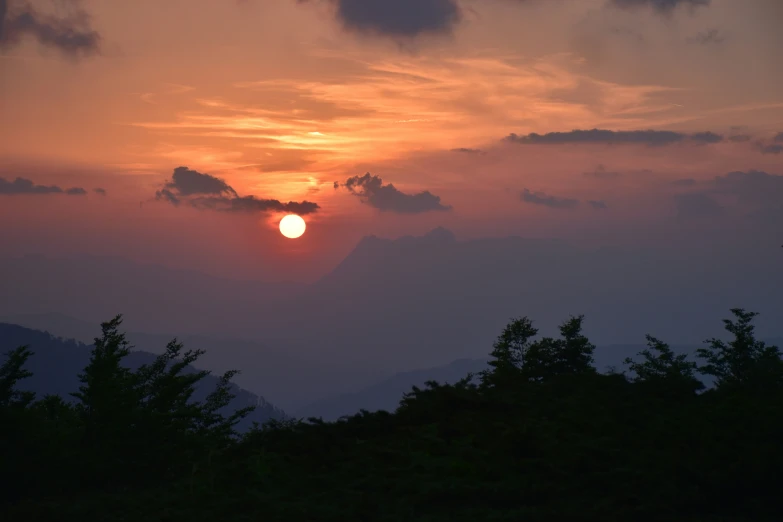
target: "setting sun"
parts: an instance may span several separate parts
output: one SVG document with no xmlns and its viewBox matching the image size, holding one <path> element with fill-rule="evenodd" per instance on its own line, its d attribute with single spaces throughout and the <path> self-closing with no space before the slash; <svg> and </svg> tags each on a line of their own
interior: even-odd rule
<svg viewBox="0 0 783 522">
<path fill-rule="evenodd" d="M 298 238 L 303 235 L 306 229 L 306 224 L 303 218 L 298 215 L 291 214 L 286 216 L 280 221 L 279 228 L 283 236 L 292 239 Z"/>
</svg>

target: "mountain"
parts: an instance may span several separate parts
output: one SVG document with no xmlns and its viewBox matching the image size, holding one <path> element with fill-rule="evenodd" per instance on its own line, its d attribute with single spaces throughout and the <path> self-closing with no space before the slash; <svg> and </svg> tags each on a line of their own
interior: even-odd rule
<svg viewBox="0 0 783 522">
<path fill-rule="evenodd" d="M 732 249 L 726 244 L 684 246 L 680 249 L 581 247 L 563 241 L 514 237 L 460 240 L 442 227 L 422 236 L 387 239 L 372 236 L 363 239 L 341 263 L 314 284 L 299 286 L 233 281 L 108 258 L 60 259 L 34 257 L 0 260 L 0 268 L 7 277 L 0 278 L 0 315 L 63 313 L 96 324 L 122 312 L 130 331 L 151 335 L 175 335 L 207 350 L 210 368 L 243 368 L 242 386 L 258 390 L 293 411 L 319 399 L 355 391 L 412 368 L 437 367 L 457 359 L 485 358 L 493 341 L 511 317 L 528 315 L 544 335 L 554 335 L 558 324 L 572 314 L 586 314 L 585 332 L 597 345 L 639 344 L 647 332 L 673 344 L 696 344 L 723 331 L 721 321 L 733 306 L 763 312 L 757 322 L 761 336 L 781 335 L 773 319 L 783 315 L 783 301 L 768 289 L 783 286 L 777 250 Z M 139 338 L 139 347 L 151 351 L 143 339 Z M 166 344 L 155 338 L 159 350 Z"/>
<path fill-rule="evenodd" d="M 36 392 L 39 399 L 48 394 L 56 394 L 67 400 L 73 400 L 69 393 L 78 391 L 79 384 L 78 375 L 89 362 L 91 347 L 79 342 L 55 337 L 48 333 L 11 324 L 0 323 L 0 355 L 25 344 L 33 353 L 24 367 L 34 375 L 19 382 L 18 388 L 22 390 Z M 281 419 L 286 415 L 279 409 L 261 397 L 233 384 L 232 391 L 236 396 L 226 409 L 227 413 L 252 405 L 256 406 L 255 410 L 237 425 L 238 430 L 245 430 L 251 427 L 253 422 L 263 423 L 270 419 Z M 145 364 L 151 363 L 155 358 L 154 354 L 141 351 L 132 351 L 124 361 L 127 368 L 136 369 Z M 193 398 L 201 401 L 214 389 L 218 382 L 218 376 L 208 375 L 198 383 Z M 189 366 L 185 368 L 185 373 L 196 372 L 196 368 Z"/>
<path fill-rule="evenodd" d="M 279 302 L 276 325 L 264 328 L 269 332 L 288 331 L 288 339 L 299 346 L 318 345 L 310 357 L 325 361 L 321 355 L 399 370 L 414 367 L 436 366 L 457 358 L 476 359 L 488 354 L 492 342 L 511 317 L 528 315 L 544 334 L 556 334 L 557 325 L 572 314 L 586 314 L 585 331 L 597 345 L 642 343 L 647 332 L 673 344 L 693 344 L 722 331 L 721 321 L 733 306 L 763 312 L 757 324 L 764 335 L 779 334 L 774 318 L 783 314 L 783 302 L 767 289 L 783 286 L 783 275 L 777 258 L 766 252 L 725 250 L 721 245 L 701 249 L 696 246 L 680 251 L 634 248 L 578 247 L 563 241 L 514 237 L 462 240 L 440 228 L 424 236 L 384 239 L 372 236 L 363 239 L 341 264 L 320 280 L 302 290 L 295 300 Z M 251 335 L 253 325 L 241 325 L 238 329 Z"/>
</svg>

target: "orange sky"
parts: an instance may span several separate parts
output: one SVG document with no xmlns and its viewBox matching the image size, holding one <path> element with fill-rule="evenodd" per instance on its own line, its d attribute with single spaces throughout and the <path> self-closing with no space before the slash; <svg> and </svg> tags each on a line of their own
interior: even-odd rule
<svg viewBox="0 0 783 522">
<path fill-rule="evenodd" d="M 1 239 L 8 252 L 89 253 L 118 255 L 240 277 L 312 279 L 338 262 L 362 235 L 419 234 L 443 224 L 462 237 L 506 235 L 553 235 L 609 241 L 642 227 L 665 237 L 675 219 L 676 180 L 687 178 L 706 183 L 729 172 L 756 170 L 783 176 L 783 154 L 773 152 L 774 136 L 783 131 L 782 4 L 779 0 L 712 0 L 707 6 L 660 11 L 653 0 L 639 0 L 639 8 L 619 8 L 609 0 L 461 0 L 459 22 L 442 31 L 423 32 L 410 37 L 358 31 L 340 18 L 339 1 L 251 0 L 136 0 L 32 1 L 40 20 L 77 22 L 101 35 L 95 53 L 69 53 L 29 32 L 0 46 L 0 178 L 24 177 L 36 184 L 105 189 L 108 195 L 0 194 Z M 308 216 L 308 232 L 301 240 L 285 241 L 274 229 L 279 213 L 229 214 L 166 204 L 153 198 L 178 165 L 224 179 L 240 195 L 318 203 L 320 211 Z M 525 144 L 501 140 L 512 132 L 520 136 L 596 128 L 615 131 L 658 130 L 690 134 L 710 131 L 724 137 L 720 142 L 666 145 L 585 143 Z M 334 183 L 369 171 L 408 195 L 428 190 L 452 210 L 410 213 L 380 210 Z M 580 200 L 578 209 L 523 200 L 524 188 L 535 194 Z M 24 2 L 7 0 L 6 36 L 12 15 Z M 608 207 L 597 212 L 587 201 L 600 201 Z M 730 141 L 729 135 L 749 135 L 747 141 Z M 600 164 L 609 175 L 591 175 Z M 482 152 L 454 152 L 458 147 Z"/>
</svg>

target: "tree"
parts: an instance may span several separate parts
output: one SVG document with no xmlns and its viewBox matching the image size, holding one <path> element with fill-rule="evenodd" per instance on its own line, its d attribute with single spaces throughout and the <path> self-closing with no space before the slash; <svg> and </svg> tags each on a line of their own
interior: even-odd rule
<svg viewBox="0 0 783 522">
<path fill-rule="evenodd" d="M 734 336 L 728 343 L 715 337 L 704 341 L 709 347 L 697 349 L 698 356 L 707 362 L 698 369 L 704 374 L 714 376 L 718 387 L 722 387 L 780 385 L 783 378 L 783 367 L 780 350 L 774 346 L 768 346 L 762 341 L 757 341 L 754 334 L 755 326 L 751 323 L 758 313 L 748 312 L 741 308 L 735 308 L 730 310 L 736 320 L 723 319 L 725 329 Z"/>
<path fill-rule="evenodd" d="M 704 388 L 704 384 L 696 378 L 697 364 L 687 360 L 687 354 L 675 355 L 669 345 L 650 335 L 646 335 L 647 344 L 648 348 L 643 350 L 637 354 L 643 358 L 643 362 L 637 362 L 629 357 L 623 361 L 635 375 L 632 379 L 633 382 L 641 382 L 662 384 L 678 388 L 683 387 L 693 392 Z"/>
<path fill-rule="evenodd" d="M 27 361 L 33 354 L 26 346 L 21 346 L 5 354 L 6 358 L 5 362 L 0 367 L 0 408 L 25 408 L 35 400 L 35 393 L 27 391 L 20 391 L 15 388 L 19 381 L 32 376 L 32 373 L 23 368 Z"/>
<path fill-rule="evenodd" d="M 531 339 L 537 335 L 538 331 L 533 325 L 531 320 L 525 316 L 511 321 L 504 329 L 493 345 L 493 349 L 489 355 L 493 358 L 487 363 L 492 369 L 481 372 L 480 378 L 483 385 L 495 385 L 519 373 L 519 369 L 531 344 Z"/>
<path fill-rule="evenodd" d="M 482 373 L 482 382 L 486 384 L 494 384 L 515 376 L 528 381 L 539 382 L 558 375 L 570 375 L 595 372 L 592 365 L 595 346 L 582 334 L 583 315 L 571 317 L 559 326 L 561 338 L 545 337 L 534 342 L 530 340 L 539 332 L 526 317 L 514 320 L 507 326 L 496 342 L 490 355 L 495 358 L 488 363 L 493 369 Z"/>
<path fill-rule="evenodd" d="M 134 388 L 134 376 L 129 369 L 121 365 L 122 360 L 130 354 L 130 346 L 123 333 L 118 332 L 122 321 L 122 315 L 117 315 L 111 320 L 101 324 L 102 336 L 96 338 L 89 363 L 79 375 L 80 384 L 79 391 L 71 394 L 79 401 L 78 410 L 87 430 L 87 435 L 91 442 L 96 442 L 104 436 L 109 436 L 129 428 L 130 420 L 128 416 L 136 405 L 136 394 Z"/>
</svg>

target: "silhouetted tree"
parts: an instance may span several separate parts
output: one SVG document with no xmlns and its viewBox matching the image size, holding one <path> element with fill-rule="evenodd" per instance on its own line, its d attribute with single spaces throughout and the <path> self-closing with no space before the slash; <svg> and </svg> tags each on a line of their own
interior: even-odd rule
<svg viewBox="0 0 783 522">
<path fill-rule="evenodd" d="M 33 354 L 26 346 L 22 346 L 5 354 L 6 359 L 0 367 L 0 408 L 24 408 L 31 404 L 35 399 L 35 393 L 27 391 L 19 391 L 16 387 L 19 381 L 32 376 L 32 373 L 23 368 L 27 361 Z"/>
<path fill-rule="evenodd" d="M 696 377 L 697 363 L 688 360 L 687 354 L 676 355 L 667 344 L 650 335 L 646 335 L 647 345 L 648 347 L 637 354 L 643 358 L 643 362 L 637 362 L 629 357 L 623 361 L 635 375 L 632 379 L 633 382 L 643 382 L 663 385 L 693 392 L 704 388 L 704 384 Z"/>
<path fill-rule="evenodd" d="M 705 340 L 709 347 L 697 349 L 697 355 L 707 362 L 698 368 L 703 374 L 714 376 L 718 387 L 736 387 L 780 385 L 783 381 L 783 368 L 780 350 L 774 346 L 769 346 L 755 338 L 753 320 L 759 313 L 748 312 L 741 308 L 735 308 L 730 310 L 736 320 L 723 319 L 726 330 L 734 336 L 728 343 L 716 338 Z"/>
<path fill-rule="evenodd" d="M 495 343 L 489 364 L 493 368 L 482 373 L 482 381 L 486 386 L 519 378 L 532 382 L 540 382 L 559 375 L 570 375 L 596 372 L 592 366 L 594 346 L 582 333 L 582 326 L 584 315 L 571 317 L 559 326 L 561 338 L 545 337 L 532 342 L 538 331 L 527 317 L 513 320 L 508 324 Z"/>
<path fill-rule="evenodd" d="M 557 339 L 546 337 L 531 344 L 523 357 L 522 374 L 527 380 L 538 382 L 557 376 L 590 373 L 596 372 L 592 366 L 593 354 L 595 347 L 582 333 L 582 324 L 584 316 L 571 317 L 559 326 L 561 338 Z"/>
<path fill-rule="evenodd" d="M 511 321 L 504 329 L 493 345 L 493 349 L 490 353 L 491 358 L 488 363 L 491 369 L 481 372 L 481 382 L 486 385 L 493 385 L 517 376 L 520 368 L 525 362 L 525 357 L 531 344 L 531 340 L 537 335 L 538 331 L 533 325 L 531 320 L 525 316 Z"/>
</svg>

